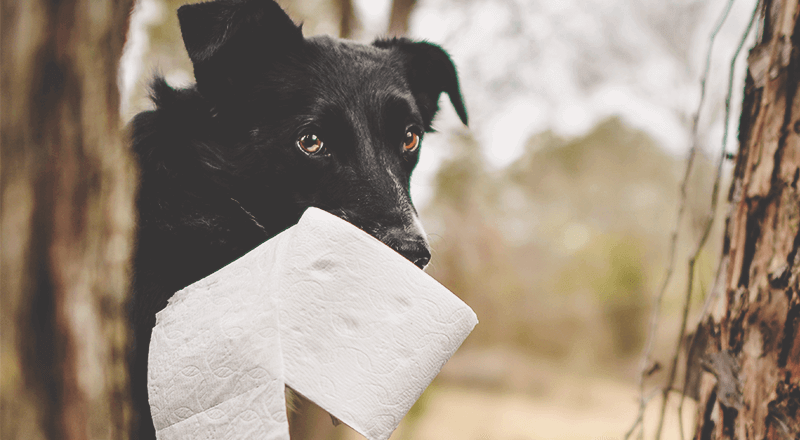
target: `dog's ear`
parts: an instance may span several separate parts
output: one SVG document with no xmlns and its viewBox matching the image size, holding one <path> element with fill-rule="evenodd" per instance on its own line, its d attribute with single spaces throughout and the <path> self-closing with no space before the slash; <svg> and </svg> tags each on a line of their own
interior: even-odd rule
<svg viewBox="0 0 800 440">
<path fill-rule="evenodd" d="M 303 44 L 302 31 L 274 0 L 218 0 L 209 2 L 184 5 L 177 10 L 182 35 L 187 52 L 194 66 L 196 80 L 201 93 L 221 96 L 232 92 L 231 87 L 246 81 L 250 75 L 255 74 L 254 69 Z"/>
<path fill-rule="evenodd" d="M 390 40 L 377 40 L 373 44 L 379 48 L 392 49 L 398 50 L 402 55 L 407 77 L 412 93 L 420 106 L 426 123 L 430 123 L 438 110 L 438 100 L 442 92 L 446 92 L 461 121 L 466 125 L 468 124 L 468 117 L 460 89 L 456 68 L 449 56 L 440 46 L 426 42 L 416 42 L 403 38 L 395 38 Z"/>
</svg>

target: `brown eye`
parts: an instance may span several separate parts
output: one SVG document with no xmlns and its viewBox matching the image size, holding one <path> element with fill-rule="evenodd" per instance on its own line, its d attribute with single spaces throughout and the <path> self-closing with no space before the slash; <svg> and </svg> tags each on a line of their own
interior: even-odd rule
<svg viewBox="0 0 800 440">
<path fill-rule="evenodd" d="M 297 141 L 297 146 L 299 147 L 307 153 L 312 154 L 320 153 L 323 149 L 323 144 L 322 140 L 315 135 L 311 134 L 307 134 L 300 137 Z"/>
<path fill-rule="evenodd" d="M 403 146 L 404 151 L 411 152 L 415 151 L 418 147 L 420 142 L 419 135 L 411 131 L 407 131 L 405 135 Z"/>
</svg>

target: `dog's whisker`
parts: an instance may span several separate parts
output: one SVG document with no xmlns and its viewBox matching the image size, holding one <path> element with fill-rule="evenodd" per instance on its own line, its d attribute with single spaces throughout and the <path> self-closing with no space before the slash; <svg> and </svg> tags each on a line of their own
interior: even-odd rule
<svg viewBox="0 0 800 440">
<path fill-rule="evenodd" d="M 253 214 L 243 207 L 239 201 L 231 197 L 230 199 L 238 205 L 241 210 L 245 212 L 248 216 L 254 223 L 257 226 L 261 229 L 264 233 L 269 234 L 265 227 L 258 222 L 258 221 Z"/>
</svg>

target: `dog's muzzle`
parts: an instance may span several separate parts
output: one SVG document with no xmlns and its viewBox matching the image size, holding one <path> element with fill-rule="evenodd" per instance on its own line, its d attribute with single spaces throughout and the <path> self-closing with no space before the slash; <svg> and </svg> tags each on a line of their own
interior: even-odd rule
<svg viewBox="0 0 800 440">
<path fill-rule="evenodd" d="M 405 229 L 399 228 L 394 228 L 389 230 L 379 238 L 385 244 L 390 247 L 423 270 L 430 261 L 431 257 L 430 247 L 424 237 L 420 236 L 414 236 L 417 234 L 409 234 Z"/>
<path fill-rule="evenodd" d="M 404 223 L 395 219 L 389 220 L 364 222 L 363 218 L 345 210 L 335 210 L 330 212 L 351 223 L 374 237 L 397 252 L 423 270 L 431 260 L 431 251 L 424 231 L 418 219 L 414 216 L 411 221 L 402 226 L 384 226 L 388 224 Z"/>
</svg>

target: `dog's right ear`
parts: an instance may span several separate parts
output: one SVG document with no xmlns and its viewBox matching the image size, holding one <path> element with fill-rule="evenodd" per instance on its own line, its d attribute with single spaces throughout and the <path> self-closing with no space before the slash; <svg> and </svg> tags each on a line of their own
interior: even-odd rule
<svg viewBox="0 0 800 440">
<path fill-rule="evenodd" d="M 177 10 L 182 35 L 186 49 L 194 67 L 198 88 L 203 95 L 211 99 L 220 98 L 245 88 L 256 75 L 259 68 L 268 67 L 269 62 L 304 43 L 301 27 L 296 25 L 274 0 L 218 0 L 209 2 L 184 5 Z"/>
<path fill-rule="evenodd" d="M 441 93 L 447 93 L 461 121 L 467 126 L 468 117 L 461 91 L 455 66 L 447 53 L 439 46 L 426 42 L 417 42 L 403 38 L 395 38 L 384 40 L 376 40 L 373 45 L 380 48 L 399 51 L 406 69 L 406 74 L 411 90 L 418 102 L 427 130 L 430 124 L 438 110 L 438 101 Z"/>
</svg>

